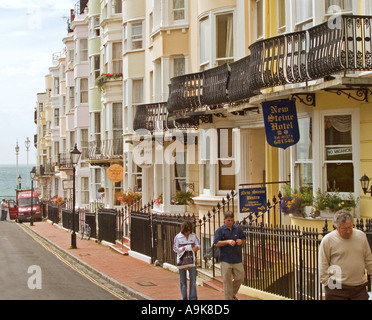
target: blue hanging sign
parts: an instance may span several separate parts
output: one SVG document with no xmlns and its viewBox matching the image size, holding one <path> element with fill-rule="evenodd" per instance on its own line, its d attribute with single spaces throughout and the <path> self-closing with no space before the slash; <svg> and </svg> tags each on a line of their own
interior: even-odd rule
<svg viewBox="0 0 372 320">
<path fill-rule="evenodd" d="M 267 210 L 267 196 L 265 187 L 258 188 L 245 188 L 239 189 L 239 203 L 240 213 L 245 214 L 243 213 L 259 212 L 263 212 Z"/>
<path fill-rule="evenodd" d="M 290 100 L 283 100 L 279 101 L 271 101 L 262 103 L 263 114 L 264 118 L 266 137 L 268 144 L 274 147 L 286 149 L 287 148 L 298 143 L 300 136 L 295 102 Z"/>
</svg>

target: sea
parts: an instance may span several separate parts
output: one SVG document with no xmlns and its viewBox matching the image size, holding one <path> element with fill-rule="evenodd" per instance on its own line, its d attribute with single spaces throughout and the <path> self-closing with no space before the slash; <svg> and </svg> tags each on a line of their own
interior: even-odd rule
<svg viewBox="0 0 372 320">
<path fill-rule="evenodd" d="M 18 186 L 17 177 L 17 165 L 0 165 L 0 201 L 3 199 L 15 200 L 16 194 L 15 190 Z M 27 165 L 18 165 L 18 173 L 21 178 L 21 189 L 26 189 L 31 188 L 30 172 L 34 165 L 29 164 L 27 169 Z M 27 174 L 28 176 L 28 187 L 27 184 Z M 34 185 L 35 187 L 35 182 Z"/>
</svg>

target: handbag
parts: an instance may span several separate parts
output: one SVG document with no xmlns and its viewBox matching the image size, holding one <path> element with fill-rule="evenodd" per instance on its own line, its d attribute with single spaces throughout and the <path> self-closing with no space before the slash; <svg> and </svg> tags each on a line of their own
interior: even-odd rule
<svg viewBox="0 0 372 320">
<path fill-rule="evenodd" d="M 195 266 L 195 262 L 194 251 L 192 250 L 188 250 L 184 251 L 177 264 L 178 267 L 182 268 L 186 268 Z"/>
</svg>

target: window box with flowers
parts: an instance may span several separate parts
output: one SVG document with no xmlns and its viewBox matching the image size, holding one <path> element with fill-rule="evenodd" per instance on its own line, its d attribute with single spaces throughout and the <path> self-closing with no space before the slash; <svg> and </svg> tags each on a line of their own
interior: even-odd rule
<svg viewBox="0 0 372 320">
<path fill-rule="evenodd" d="M 115 80 L 123 77 L 123 74 L 121 73 L 104 73 L 106 74 L 101 74 L 95 81 L 96 86 L 101 90 L 102 90 L 103 85 L 108 81 L 112 79 L 113 80 Z"/>
<path fill-rule="evenodd" d="M 347 198 L 342 197 L 339 192 L 321 192 L 319 189 L 313 197 L 312 189 L 308 188 L 301 188 L 300 193 L 290 188 L 286 188 L 280 203 L 281 212 L 295 216 L 307 218 L 333 218 L 336 211 L 343 209 L 348 210 L 352 212 L 356 206 L 357 202 L 351 193 Z"/>
<path fill-rule="evenodd" d="M 171 203 L 166 213 L 165 207 L 163 201 L 163 196 L 162 194 L 155 198 L 154 201 L 154 211 L 157 212 L 161 213 L 180 214 L 187 212 L 187 206 L 193 202 L 192 196 L 192 192 L 181 191 L 177 191 L 175 196 L 171 199 Z"/>
<path fill-rule="evenodd" d="M 318 190 L 314 199 L 313 205 L 316 215 L 325 218 L 333 218 L 334 215 L 338 210 L 345 209 L 353 213 L 355 206 L 356 208 L 357 202 L 351 192 L 348 197 L 342 197 L 338 191 L 330 192 L 322 192 Z"/>
<path fill-rule="evenodd" d="M 284 194 L 280 202 L 280 206 L 281 212 L 287 214 L 291 214 L 297 216 L 305 217 L 311 215 L 312 211 L 313 197 L 311 188 L 301 188 L 299 192 L 295 189 L 291 189 L 288 185 L 284 190 Z"/>
</svg>

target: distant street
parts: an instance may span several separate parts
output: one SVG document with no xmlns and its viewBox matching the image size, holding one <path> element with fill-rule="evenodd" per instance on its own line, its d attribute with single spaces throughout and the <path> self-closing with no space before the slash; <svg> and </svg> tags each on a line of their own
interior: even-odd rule
<svg viewBox="0 0 372 320">
<path fill-rule="evenodd" d="M 0 300 L 93 300 L 117 300 L 118 298 L 112 294 L 91 281 L 65 263 L 23 230 L 19 224 L 11 222 L 0 221 L 0 271 Z"/>
</svg>

